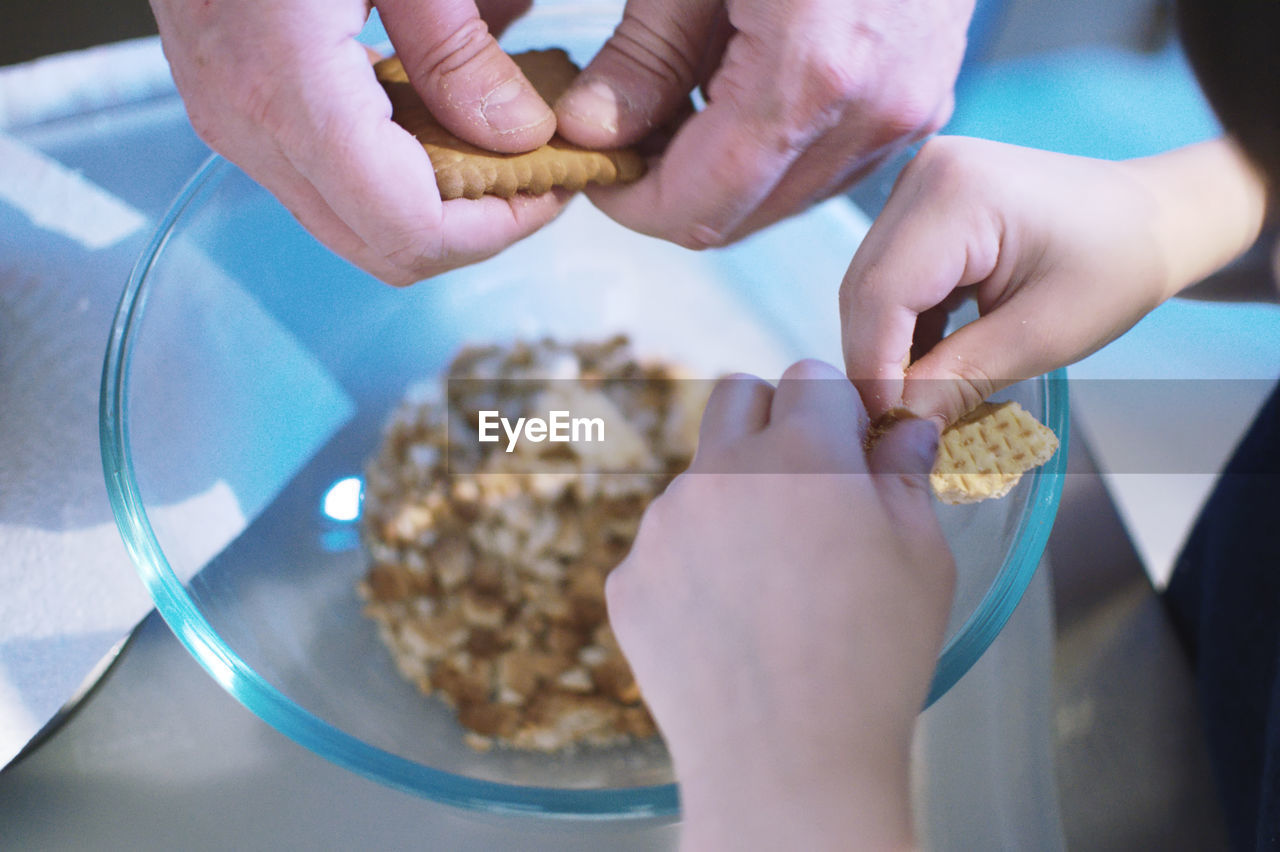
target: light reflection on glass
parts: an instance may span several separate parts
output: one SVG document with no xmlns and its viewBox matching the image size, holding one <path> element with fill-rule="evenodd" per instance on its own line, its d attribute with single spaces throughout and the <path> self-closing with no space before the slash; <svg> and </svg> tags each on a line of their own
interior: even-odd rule
<svg viewBox="0 0 1280 852">
<path fill-rule="evenodd" d="M 322 503 L 322 512 L 332 520 L 344 522 L 354 521 L 360 517 L 363 485 L 362 479 L 356 475 L 336 480 L 325 493 Z"/>
</svg>

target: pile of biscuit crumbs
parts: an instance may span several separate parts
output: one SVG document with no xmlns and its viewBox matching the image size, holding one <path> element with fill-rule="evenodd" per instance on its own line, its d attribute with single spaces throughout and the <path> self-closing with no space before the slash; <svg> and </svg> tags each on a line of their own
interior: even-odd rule
<svg viewBox="0 0 1280 852">
<path fill-rule="evenodd" d="M 693 457 L 706 383 L 685 381 L 675 365 L 638 361 L 624 336 L 597 343 L 560 344 L 551 340 L 463 349 L 447 371 L 449 382 L 418 388 L 399 406 L 367 471 L 362 532 L 372 563 L 358 590 L 403 676 L 455 708 L 467 743 L 479 751 L 502 746 L 549 752 L 577 743 L 603 745 L 652 736 L 656 730 L 607 621 L 603 592 L 605 577 L 627 554 L 646 506 Z M 447 433 L 475 435 L 479 410 L 494 409 L 512 417 L 559 408 L 601 414 L 608 425 L 608 440 L 601 443 L 523 444 L 508 454 L 503 443 L 456 442 L 446 447 Z"/>
</svg>

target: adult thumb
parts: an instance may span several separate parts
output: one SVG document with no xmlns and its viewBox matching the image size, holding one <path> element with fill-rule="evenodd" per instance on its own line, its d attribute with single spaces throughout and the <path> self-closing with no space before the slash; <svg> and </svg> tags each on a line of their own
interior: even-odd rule
<svg viewBox="0 0 1280 852">
<path fill-rule="evenodd" d="M 388 34 L 414 87 L 435 118 L 450 131 L 466 141 L 494 152 L 511 153 L 531 150 L 547 142 L 556 130 L 555 115 L 511 59 L 498 45 L 472 0 L 380 0 L 378 7 Z"/>
<path fill-rule="evenodd" d="M 570 141 L 589 147 L 609 148 L 632 144 L 662 124 L 683 107 L 703 71 L 702 66 L 720 6 L 720 0 L 629 0 L 615 32 L 555 105 L 560 132 Z"/>
</svg>

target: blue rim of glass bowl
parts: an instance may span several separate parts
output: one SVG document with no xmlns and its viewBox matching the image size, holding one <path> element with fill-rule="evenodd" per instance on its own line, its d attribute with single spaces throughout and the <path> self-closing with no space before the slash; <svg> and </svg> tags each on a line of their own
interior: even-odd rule
<svg viewBox="0 0 1280 852">
<path fill-rule="evenodd" d="M 676 784 L 604 789 L 567 789 L 513 785 L 471 778 L 428 767 L 373 746 L 325 722 L 293 702 L 251 668 L 223 642 L 189 596 L 169 564 L 148 519 L 132 465 L 126 404 L 132 348 L 149 291 L 149 274 L 182 215 L 211 182 L 231 166 L 215 155 L 196 172 L 167 212 L 134 269 L 117 307 L 104 362 L 99 409 L 100 445 L 109 500 L 124 543 L 160 613 L 178 639 L 219 684 L 253 713 L 299 744 L 354 772 L 398 789 L 458 807 L 491 812 L 589 819 L 676 817 L 679 808 Z M 1029 507 L 999 575 L 975 611 L 943 650 L 928 697 L 930 705 L 962 677 L 1003 628 L 1036 570 L 1060 501 L 1066 464 L 1068 429 L 1068 404 L 1064 370 L 1038 379 L 1052 428 L 1061 438 L 1061 450 L 1033 478 Z"/>
</svg>

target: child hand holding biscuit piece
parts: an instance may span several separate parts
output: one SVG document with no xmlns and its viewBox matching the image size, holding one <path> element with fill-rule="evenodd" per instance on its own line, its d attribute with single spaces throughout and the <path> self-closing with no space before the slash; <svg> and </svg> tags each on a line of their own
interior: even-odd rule
<svg viewBox="0 0 1280 852">
<path fill-rule="evenodd" d="M 942 426 L 950 424 L 1003 387 L 1077 361 L 1119 336 L 1153 308 L 1242 253 L 1258 236 L 1266 206 L 1263 181 L 1229 141 L 1217 140 L 1142 159 L 1110 162 L 1029 149 L 978 139 L 935 137 L 908 166 L 856 254 L 843 281 L 840 298 L 846 367 L 874 418 L 899 405 Z M 981 317 L 942 339 L 947 311 L 961 295 L 975 297 Z"/>
<path fill-rule="evenodd" d="M 1228 137 L 1126 162 L 1094 160 L 970 139 L 935 137 L 906 169 L 849 268 L 840 293 L 846 366 L 874 417 L 900 407 L 940 424 L 951 423 L 1002 386 L 1071 363 L 1115 339 L 1159 303 L 1221 269 L 1257 241 L 1280 180 L 1280 69 L 1273 48 L 1280 33 L 1280 7 L 1179 0 L 1182 41 Z M 1280 601 L 1276 581 L 1280 536 L 1275 520 L 1275 488 L 1280 469 L 1280 391 L 1276 387 L 1235 449 L 1185 541 L 1164 594 L 1171 626 L 1187 652 L 1226 830 L 1232 848 L 1280 849 L 1280 711 L 1275 700 L 1280 683 Z M 969 294 L 976 298 L 980 318 L 943 338 L 947 309 Z"/>
<path fill-rule="evenodd" d="M 930 502 L 928 479 L 938 436 L 929 421 L 907 420 L 888 430 L 867 456 L 858 437 L 867 431 L 867 416 L 853 386 L 834 367 L 803 361 L 785 371 L 776 389 L 756 378 L 739 376 L 720 381 L 706 407 L 695 461 L 648 509 L 629 557 L 609 577 L 606 589 L 611 624 L 672 754 L 681 789 L 686 848 L 851 848 L 903 848 L 912 840 L 907 780 L 909 741 L 939 653 L 952 598 L 954 566 Z"/>
</svg>

